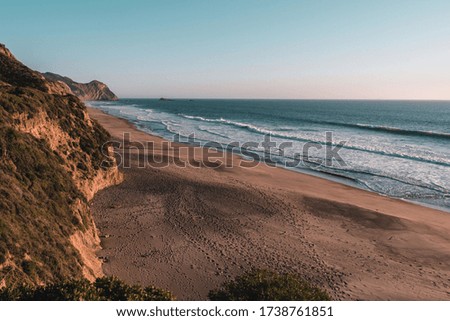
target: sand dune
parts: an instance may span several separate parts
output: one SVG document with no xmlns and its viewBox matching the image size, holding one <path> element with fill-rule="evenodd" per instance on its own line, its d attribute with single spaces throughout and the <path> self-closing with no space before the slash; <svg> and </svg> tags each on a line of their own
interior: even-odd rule
<svg viewBox="0 0 450 321">
<path fill-rule="evenodd" d="M 318 178 L 264 165 L 253 168 L 201 168 L 169 166 L 162 168 L 136 168 L 144 156 L 131 147 L 119 155 L 131 159 L 131 168 L 123 168 L 124 183 L 98 193 L 93 202 L 94 218 L 102 236 L 102 249 L 98 255 L 108 258 L 103 267 L 105 274 L 118 276 L 129 282 L 155 285 L 169 289 L 180 299 L 206 299 L 209 290 L 252 267 L 268 268 L 281 271 L 295 271 L 329 291 L 337 299 L 357 299 L 372 300 L 395 299 L 450 300 L 450 214 L 368 192 Z M 133 141 L 151 141 L 155 144 L 154 161 L 186 159 L 190 156 L 185 149 L 176 157 L 162 147 L 162 139 L 139 131 L 125 121 L 90 108 L 90 115 L 101 123 L 115 138 L 120 139 L 124 132 L 129 132 Z M 227 154 L 222 159 L 238 156 Z"/>
</svg>

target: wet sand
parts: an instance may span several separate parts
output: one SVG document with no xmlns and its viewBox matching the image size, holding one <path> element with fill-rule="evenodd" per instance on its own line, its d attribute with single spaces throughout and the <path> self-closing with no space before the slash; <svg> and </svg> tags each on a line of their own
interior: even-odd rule
<svg viewBox="0 0 450 321">
<path fill-rule="evenodd" d="M 418 205 L 390 198 L 323 179 L 261 164 L 253 168 L 219 166 L 215 168 L 205 166 L 180 168 L 172 163 L 190 158 L 187 149 L 200 155 L 199 148 L 176 145 L 182 149 L 179 155 L 173 155 L 163 147 L 164 140 L 137 130 L 130 123 L 90 108 L 89 114 L 106 128 L 116 140 L 121 140 L 124 132 L 130 133 L 131 142 L 153 142 L 155 148 L 144 152 L 153 157 L 152 164 L 166 159 L 172 162 L 169 166 L 156 168 L 152 166 L 139 167 L 147 156 L 133 147 L 117 150 L 117 154 L 129 168 L 121 168 L 125 178 L 122 184 L 99 192 L 93 200 L 93 214 L 102 238 L 102 249 L 97 255 L 107 258 L 103 268 L 106 275 L 115 275 L 129 282 L 162 287 L 172 291 L 179 300 L 205 300 L 209 290 L 253 267 L 296 272 L 325 289 L 337 300 L 450 300 L 450 214 Z M 218 158 L 223 161 L 232 159 L 237 163 L 240 159 L 237 155 L 225 154 Z"/>
</svg>

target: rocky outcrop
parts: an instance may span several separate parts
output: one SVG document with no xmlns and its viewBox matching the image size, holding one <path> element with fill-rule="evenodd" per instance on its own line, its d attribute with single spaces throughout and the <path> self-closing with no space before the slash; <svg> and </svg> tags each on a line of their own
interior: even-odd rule
<svg viewBox="0 0 450 321">
<path fill-rule="evenodd" d="M 88 83 L 78 83 L 67 77 L 62 76 L 54 73 L 47 72 L 42 74 L 47 80 L 54 82 L 58 82 L 67 85 L 70 89 L 72 93 L 82 100 L 85 101 L 103 100 L 110 101 L 118 100 L 118 97 L 109 89 L 107 85 L 99 81 L 94 80 Z"/>
<path fill-rule="evenodd" d="M 75 96 L 66 84 L 48 80 L 39 73 L 30 69 L 18 61 L 5 46 L 0 45 L 0 284 L 7 285 L 22 283 L 39 284 L 83 276 L 91 279 L 101 275 L 101 261 L 94 255 L 100 244 L 96 228 L 89 209 L 89 201 L 98 190 L 117 183 L 122 179 L 108 145 L 109 135 L 99 124 L 90 118 L 83 103 Z"/>
</svg>

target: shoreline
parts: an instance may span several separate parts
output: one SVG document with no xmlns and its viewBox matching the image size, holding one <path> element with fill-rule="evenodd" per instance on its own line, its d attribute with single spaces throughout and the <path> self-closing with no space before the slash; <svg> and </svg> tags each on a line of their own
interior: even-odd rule
<svg viewBox="0 0 450 321">
<path fill-rule="evenodd" d="M 450 209 L 445 208 L 427 203 L 389 196 L 389 195 L 377 192 L 358 184 L 354 179 L 336 174 L 332 174 L 318 171 L 297 169 L 292 169 L 280 166 L 277 162 L 274 166 L 268 166 L 262 162 L 258 162 L 261 166 L 279 170 L 287 171 L 301 175 L 304 175 L 312 177 L 336 184 L 342 185 L 362 191 L 375 194 L 381 197 L 399 201 L 437 211 L 450 214 Z M 160 136 L 158 136 L 141 129 L 132 122 L 124 118 L 118 117 L 91 106 L 88 106 L 89 109 L 98 111 L 106 115 L 128 123 L 131 128 L 147 135 L 151 138 L 150 141 L 155 139 L 168 142 L 174 146 L 178 146 L 190 148 L 195 147 L 187 142 L 174 142 Z M 239 153 L 232 150 L 221 150 L 221 152 L 228 154 L 232 157 L 242 160 L 243 156 Z M 345 183 L 344 181 L 348 181 L 350 183 Z M 90 114 L 92 111 L 89 111 Z"/>
<path fill-rule="evenodd" d="M 93 210 L 96 223 L 103 235 L 113 235 L 104 240 L 101 255 L 109 258 L 103 269 L 107 275 L 116 275 L 128 281 L 167 287 L 182 299 L 205 299 L 208 291 L 252 266 L 298 272 L 327 290 L 337 299 L 450 299 L 450 294 L 446 290 L 450 274 L 449 251 L 450 219 L 448 213 L 303 173 L 261 165 L 251 169 L 237 168 L 190 168 L 180 169 L 170 165 L 163 169 L 145 168 L 122 169 L 126 182 L 99 193 L 94 200 Z M 90 115 L 117 138 L 125 131 L 132 133 L 133 141 L 152 141 L 159 146 L 165 140 L 139 130 L 130 122 L 107 114 L 97 109 L 88 108 Z M 160 148 L 154 154 L 163 157 L 173 157 Z M 127 232 L 117 224 L 124 220 Z M 137 157 L 129 149 L 128 157 Z M 255 258 L 255 253 L 265 254 Z M 240 157 L 235 154 L 225 157 Z M 151 266 L 153 273 L 147 271 Z"/>
<path fill-rule="evenodd" d="M 370 188 L 356 179 L 351 177 L 348 177 L 344 175 L 325 172 L 318 170 L 314 170 L 306 168 L 291 168 L 282 166 L 278 163 L 274 163 L 276 167 L 283 170 L 287 170 L 298 174 L 311 176 L 339 184 L 341 184 L 378 195 L 384 197 L 409 203 L 431 209 L 444 212 L 450 214 L 450 207 L 441 206 L 436 204 L 425 202 L 425 201 L 409 199 L 393 196 L 376 191 Z M 122 119 L 127 122 L 137 130 L 145 133 L 153 137 L 157 137 L 162 140 L 177 144 L 170 140 L 170 139 L 150 133 L 133 122 L 127 119 L 114 115 L 92 106 L 87 107 L 98 110 L 110 116 Z M 223 149 L 222 152 L 229 153 L 243 160 L 243 155 L 240 153 L 233 150 L 235 149 L 227 150 Z M 194 146 L 187 142 L 180 142 L 179 144 L 183 146 Z"/>
</svg>

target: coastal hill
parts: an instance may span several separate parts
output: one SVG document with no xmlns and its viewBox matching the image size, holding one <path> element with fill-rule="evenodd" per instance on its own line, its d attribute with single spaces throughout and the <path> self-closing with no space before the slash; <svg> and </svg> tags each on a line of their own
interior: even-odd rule
<svg viewBox="0 0 450 321">
<path fill-rule="evenodd" d="M 41 74 L 30 69 L 18 61 L 6 47 L 2 44 L 0 44 L 0 86 L 10 85 L 20 87 L 27 87 L 53 94 L 67 94 L 71 93 L 70 88 L 65 84 L 60 82 L 48 81 Z"/>
<path fill-rule="evenodd" d="M 99 189 L 121 182 L 121 176 L 111 155 L 111 149 L 105 144 L 109 139 L 109 134 L 95 121 L 90 118 L 83 103 L 72 92 L 68 86 L 60 82 L 50 81 L 37 72 L 30 69 L 17 60 L 4 45 L 0 45 L 0 287 L 22 284 L 44 284 L 72 278 L 86 277 L 91 280 L 102 275 L 101 261 L 94 255 L 99 246 L 99 238 L 88 203 Z"/>
<path fill-rule="evenodd" d="M 48 81 L 62 83 L 68 86 L 71 92 L 79 98 L 84 101 L 88 101 L 99 100 L 111 101 L 118 100 L 118 97 L 109 89 L 107 85 L 99 81 L 95 80 L 88 83 L 78 83 L 67 77 L 62 76 L 54 73 L 47 72 L 42 74 Z"/>
</svg>

